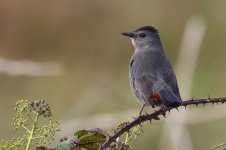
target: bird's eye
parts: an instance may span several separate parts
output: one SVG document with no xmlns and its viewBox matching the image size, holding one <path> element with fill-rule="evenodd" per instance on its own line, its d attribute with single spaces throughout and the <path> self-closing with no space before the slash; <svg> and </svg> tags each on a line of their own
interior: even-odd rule
<svg viewBox="0 0 226 150">
<path fill-rule="evenodd" d="M 142 38 L 146 37 L 146 34 L 145 33 L 141 33 L 138 35 Z"/>
</svg>

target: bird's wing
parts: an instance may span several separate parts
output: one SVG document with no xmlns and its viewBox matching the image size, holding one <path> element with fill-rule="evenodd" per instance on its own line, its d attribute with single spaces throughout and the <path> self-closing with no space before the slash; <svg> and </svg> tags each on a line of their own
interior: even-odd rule
<svg viewBox="0 0 226 150">
<path fill-rule="evenodd" d="M 131 86 L 134 90 L 134 94 L 139 98 L 141 98 L 145 100 L 147 100 L 151 97 L 153 85 L 153 81 L 148 78 L 147 78 L 146 74 L 143 73 L 139 70 L 138 69 L 135 65 L 134 61 L 132 58 L 130 65 L 130 79 L 131 83 L 130 81 Z"/>
<path fill-rule="evenodd" d="M 162 73 L 158 75 L 159 79 L 154 83 L 153 87 L 153 91 L 157 92 L 160 96 L 163 104 L 168 107 L 175 106 L 177 106 L 181 104 L 181 100 L 177 83 L 176 77 L 170 64 L 168 62 L 166 65 L 168 64 L 168 66 L 165 66 L 163 71 L 158 71 Z"/>
<path fill-rule="evenodd" d="M 173 93 L 179 97 L 180 99 L 180 95 L 178 86 L 175 74 L 171 66 L 171 64 L 169 67 L 166 67 L 169 69 L 165 69 L 163 72 L 162 76 L 166 84 L 170 87 L 171 87 Z"/>
<path fill-rule="evenodd" d="M 134 88 L 138 91 L 141 96 L 142 94 L 142 97 L 146 100 L 147 100 L 151 97 L 153 85 L 153 84 L 154 83 L 149 80 L 144 76 L 143 76 L 139 78 L 134 78 L 133 83 Z"/>
</svg>

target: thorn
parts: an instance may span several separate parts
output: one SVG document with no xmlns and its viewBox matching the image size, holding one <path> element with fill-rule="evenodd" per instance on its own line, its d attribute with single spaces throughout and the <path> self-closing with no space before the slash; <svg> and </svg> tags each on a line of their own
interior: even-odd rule
<svg viewBox="0 0 226 150">
<path fill-rule="evenodd" d="M 192 100 L 193 102 L 194 98 L 193 96 L 191 100 Z"/>
<path fill-rule="evenodd" d="M 152 120 L 152 119 L 148 121 L 150 122 L 150 125 Z"/>
<path fill-rule="evenodd" d="M 198 103 L 196 103 L 196 107 L 198 107 Z"/>
<path fill-rule="evenodd" d="M 184 105 L 185 110 L 187 107 L 187 105 Z"/>
<path fill-rule="evenodd" d="M 157 116 L 152 119 L 159 120 L 161 119 Z"/>
<path fill-rule="evenodd" d="M 225 103 L 225 100 L 220 97 L 220 101 L 222 104 Z"/>
<path fill-rule="evenodd" d="M 165 111 L 163 107 L 161 113 L 166 119 L 166 109 Z"/>
<path fill-rule="evenodd" d="M 179 112 L 178 107 L 174 108 Z"/>
<path fill-rule="evenodd" d="M 132 116 L 133 119 L 138 119 L 136 117 Z"/>
<path fill-rule="evenodd" d="M 210 93 L 208 99 L 210 100 Z"/>
<path fill-rule="evenodd" d="M 164 118 L 168 118 L 166 117 L 166 113 L 164 113 L 162 114 Z"/>
<path fill-rule="evenodd" d="M 206 103 L 204 102 L 203 102 L 203 106 L 204 108 Z"/>
</svg>

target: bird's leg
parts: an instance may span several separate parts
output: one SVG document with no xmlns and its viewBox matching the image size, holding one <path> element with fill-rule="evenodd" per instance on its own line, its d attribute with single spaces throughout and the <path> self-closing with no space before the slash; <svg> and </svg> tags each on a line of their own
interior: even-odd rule
<svg viewBox="0 0 226 150">
<path fill-rule="evenodd" d="M 145 104 L 142 104 L 142 107 L 140 111 L 139 116 L 141 116 L 145 106 Z"/>
</svg>

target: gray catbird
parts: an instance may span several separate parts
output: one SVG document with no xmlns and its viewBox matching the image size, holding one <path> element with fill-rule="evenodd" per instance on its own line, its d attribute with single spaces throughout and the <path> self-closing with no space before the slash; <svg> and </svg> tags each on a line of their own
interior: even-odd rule
<svg viewBox="0 0 226 150">
<path fill-rule="evenodd" d="M 164 107 L 168 107 L 179 106 L 182 102 L 179 91 L 175 74 L 169 61 L 164 52 L 158 32 L 154 27 L 150 26 L 146 26 L 139 28 L 133 32 L 123 32 L 122 35 L 128 36 L 131 38 L 133 46 L 135 47 L 135 51 L 130 61 L 129 72 L 129 80 L 132 91 L 138 102 L 142 104 L 142 108 L 140 114 L 142 113 L 144 106 L 150 106 L 154 107 L 157 106 Z"/>
</svg>

